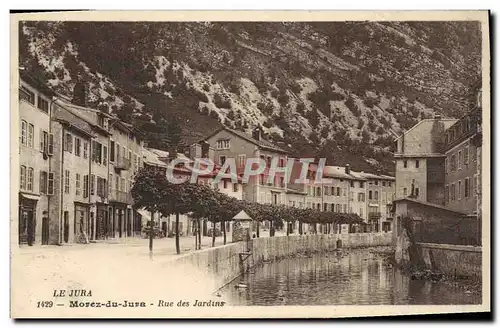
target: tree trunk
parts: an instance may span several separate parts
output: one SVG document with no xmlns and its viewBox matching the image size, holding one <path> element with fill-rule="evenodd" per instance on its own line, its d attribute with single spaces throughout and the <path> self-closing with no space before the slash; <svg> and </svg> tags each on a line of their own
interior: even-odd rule
<svg viewBox="0 0 500 328">
<path fill-rule="evenodd" d="M 197 220 L 193 220 L 193 228 L 194 226 L 193 232 L 195 243 L 195 250 L 198 250 L 198 225 Z"/>
<path fill-rule="evenodd" d="M 150 232 L 149 241 L 149 253 L 151 260 L 153 256 L 153 247 L 154 229 L 154 213 L 155 212 L 151 211 L 151 216 L 149 234 Z"/>
<path fill-rule="evenodd" d="M 287 221 L 286 223 L 287 225 L 286 231 L 286 235 L 289 236 L 289 231 L 290 233 L 289 229 L 290 231 L 290 222 Z"/>
<path fill-rule="evenodd" d="M 198 249 L 201 250 L 201 220 L 198 220 L 198 234 L 197 232 L 198 238 Z"/>
<path fill-rule="evenodd" d="M 226 245 L 226 230 L 225 221 L 222 221 L 221 223 L 223 231 L 223 244 Z"/>
<path fill-rule="evenodd" d="M 216 223 L 217 222 L 213 221 L 212 239 L 212 247 L 216 246 L 215 245 L 215 240 L 216 236 L 215 231 L 216 227 Z"/>
<path fill-rule="evenodd" d="M 259 238 L 260 236 L 260 221 L 257 220 L 256 223 L 257 223 L 256 232 L 256 237 Z"/>
<path fill-rule="evenodd" d="M 274 231 L 273 222 L 274 221 L 270 220 L 270 237 L 273 237 L 274 235 Z"/>
<path fill-rule="evenodd" d="M 299 235 L 302 235 L 303 233 L 303 226 L 301 221 L 299 221 L 299 228 L 298 226 L 299 231 Z"/>
<path fill-rule="evenodd" d="M 317 223 L 315 223 L 314 222 L 313 227 L 314 234 L 317 234 Z"/>
<path fill-rule="evenodd" d="M 179 231 L 179 213 L 176 213 L 175 228 L 175 234 L 176 252 L 178 254 L 180 254 L 180 248 Z"/>
</svg>

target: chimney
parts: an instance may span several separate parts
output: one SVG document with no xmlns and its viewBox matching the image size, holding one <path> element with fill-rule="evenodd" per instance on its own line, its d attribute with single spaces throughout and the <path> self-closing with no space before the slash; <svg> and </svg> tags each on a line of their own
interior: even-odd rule
<svg viewBox="0 0 500 328">
<path fill-rule="evenodd" d="M 260 126 L 258 126 L 253 130 L 252 135 L 252 137 L 256 140 L 261 140 L 262 134 L 262 130 Z"/>
<path fill-rule="evenodd" d="M 210 146 L 207 142 L 203 141 L 201 144 L 201 157 L 204 158 L 209 158 L 209 150 Z"/>
<path fill-rule="evenodd" d="M 351 165 L 347 164 L 345 166 L 345 172 L 346 174 L 350 174 L 350 166 Z"/>
<path fill-rule="evenodd" d="M 84 81 L 79 77 L 78 81 L 75 85 L 73 91 L 73 97 L 72 102 L 76 105 L 82 106 L 86 107 L 86 85 Z"/>
<path fill-rule="evenodd" d="M 443 117 L 440 116 L 442 115 L 436 114 L 434 115 L 434 119 L 439 120 Z"/>
</svg>

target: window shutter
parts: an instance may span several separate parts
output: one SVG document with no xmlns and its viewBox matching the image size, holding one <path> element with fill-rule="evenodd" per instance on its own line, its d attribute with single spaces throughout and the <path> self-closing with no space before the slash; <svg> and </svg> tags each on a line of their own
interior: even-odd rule
<svg viewBox="0 0 500 328">
<path fill-rule="evenodd" d="M 43 148 L 45 147 L 44 142 L 44 132 L 41 128 L 40 133 L 40 141 L 39 139 L 40 145 L 40 152 L 42 152 L 46 149 Z"/>
<path fill-rule="evenodd" d="M 115 142 L 113 141 L 111 141 L 110 148 L 110 159 L 109 157 L 110 162 L 114 162 L 115 158 Z"/>
<path fill-rule="evenodd" d="M 93 195 L 95 194 L 94 186 L 95 184 L 95 175 L 93 174 L 91 175 L 90 186 L 90 194 Z"/>
<path fill-rule="evenodd" d="M 48 182 L 47 195 L 53 195 L 54 193 L 54 173 L 50 172 L 52 173 L 48 173 Z"/>
<path fill-rule="evenodd" d="M 53 134 L 49 134 L 48 137 L 48 144 L 47 151 L 48 155 L 53 155 L 54 147 L 54 138 Z"/>
</svg>

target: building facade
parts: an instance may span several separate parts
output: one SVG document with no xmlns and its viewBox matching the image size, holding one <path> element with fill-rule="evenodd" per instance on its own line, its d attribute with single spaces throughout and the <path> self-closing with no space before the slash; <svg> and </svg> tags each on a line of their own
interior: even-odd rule
<svg viewBox="0 0 500 328">
<path fill-rule="evenodd" d="M 21 132 L 19 153 L 20 161 L 19 243 L 63 244 L 132 235 L 132 223 L 135 216 L 131 208 L 132 202 L 130 195 L 134 174 L 142 164 L 142 141 L 132 127 L 113 116 L 85 106 L 84 97 L 76 97 L 77 87 L 73 101 L 55 93 L 34 78 L 21 74 L 19 97 Z M 134 165 L 121 165 L 123 161 L 118 162 L 119 170 L 111 165 L 112 153 L 110 146 L 112 140 L 120 140 L 125 147 L 126 157 L 129 164 L 135 159 Z M 127 174 L 120 174 L 119 187 L 127 195 L 111 193 L 111 178 L 115 172 L 127 171 Z M 123 136 L 123 132 L 127 130 L 127 142 Z M 122 210 L 117 220 L 118 207 Z M 120 128 L 111 128 L 112 123 Z M 113 201 L 121 205 L 115 207 Z"/>
</svg>

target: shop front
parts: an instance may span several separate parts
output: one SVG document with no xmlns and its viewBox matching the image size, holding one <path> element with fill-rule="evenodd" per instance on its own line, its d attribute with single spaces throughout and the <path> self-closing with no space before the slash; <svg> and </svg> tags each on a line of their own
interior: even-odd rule
<svg viewBox="0 0 500 328">
<path fill-rule="evenodd" d="M 20 193 L 19 198 L 19 244 L 27 244 L 31 246 L 35 243 L 36 237 L 36 223 L 37 225 L 36 209 L 37 203 L 39 199 L 39 196 L 24 193 Z"/>
</svg>

